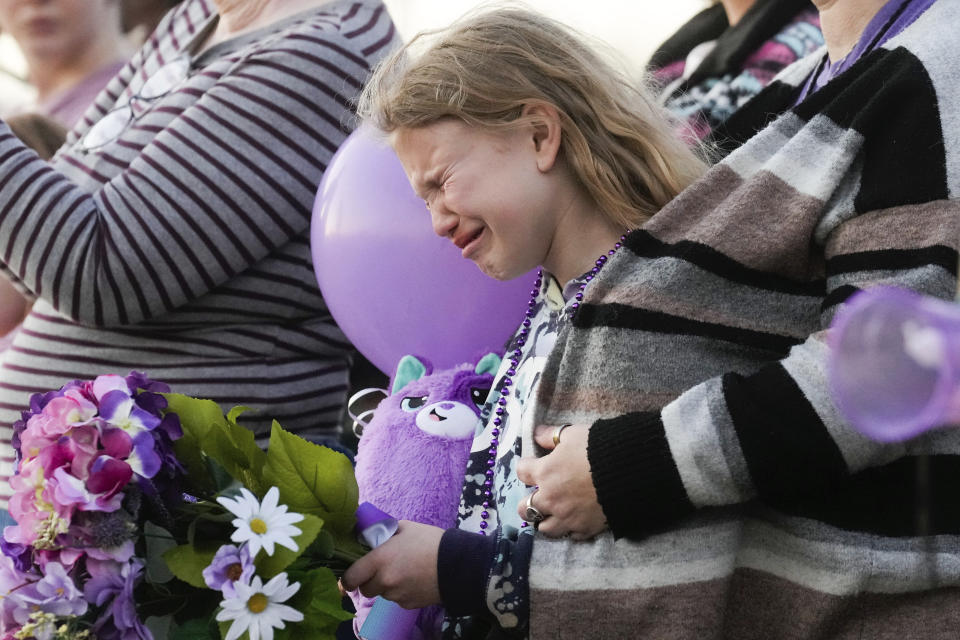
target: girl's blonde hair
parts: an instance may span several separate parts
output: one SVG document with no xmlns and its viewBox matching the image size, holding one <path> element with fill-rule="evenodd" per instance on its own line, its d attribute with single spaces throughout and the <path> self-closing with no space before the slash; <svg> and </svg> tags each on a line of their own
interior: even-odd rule
<svg viewBox="0 0 960 640">
<path fill-rule="evenodd" d="M 487 130 L 500 130 L 535 122 L 535 118 L 520 117 L 525 104 L 549 104 L 558 110 L 562 124 L 561 155 L 583 187 L 609 219 L 623 228 L 636 228 L 703 173 L 706 164 L 671 130 L 673 125 L 642 87 L 636 86 L 593 51 L 569 27 L 525 9 L 501 8 L 468 16 L 445 30 L 422 33 L 377 67 L 359 99 L 358 116 L 385 132 L 421 127 L 451 117 Z"/>
</svg>

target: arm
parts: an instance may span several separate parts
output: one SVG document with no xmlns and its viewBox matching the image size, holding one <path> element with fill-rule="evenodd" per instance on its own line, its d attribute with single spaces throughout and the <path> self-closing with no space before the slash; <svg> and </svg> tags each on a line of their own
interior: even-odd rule
<svg viewBox="0 0 960 640">
<path fill-rule="evenodd" d="M 526 637 L 529 620 L 529 591 L 528 576 L 534 536 L 521 533 L 516 541 L 503 537 L 499 528 L 491 535 L 485 536 L 456 529 L 445 531 L 441 540 L 438 560 L 439 590 L 444 608 L 449 616 L 476 616 L 494 620 L 500 628 L 518 637 Z"/>
<path fill-rule="evenodd" d="M 368 66 L 343 36 L 327 36 L 315 29 L 295 40 L 281 41 L 236 65 L 202 94 L 178 101 L 189 105 L 164 126 L 154 126 L 148 113 L 129 135 L 153 137 L 131 163 L 91 194 L 39 159 L 0 123 L 0 262 L 30 290 L 79 323 L 102 325 L 131 323 L 165 313 L 217 287 L 308 228 L 311 204 L 324 166 L 344 137 L 349 108 L 343 93 L 357 92 Z M 57 162 L 71 164 L 70 171 L 87 170 L 75 152 L 63 154 Z"/>
<path fill-rule="evenodd" d="M 865 470 L 892 462 L 909 452 L 905 444 L 881 444 L 866 439 L 847 426 L 834 407 L 827 387 L 826 366 L 828 355 L 824 330 L 810 336 L 785 358 L 748 375 L 729 373 L 692 387 L 659 412 L 630 414 L 594 423 L 589 433 L 588 456 L 599 501 L 616 536 L 638 537 L 663 528 L 699 508 L 740 503 L 755 497 L 774 503 L 812 496 Z M 820 323 L 826 329 L 837 306 L 857 289 L 879 284 L 900 285 L 949 300 L 956 288 L 957 243 L 960 238 L 960 203 L 944 200 L 865 213 L 836 227 L 825 244 L 827 290 Z M 910 451 L 936 452 L 936 438 L 910 445 Z"/>
<path fill-rule="evenodd" d="M 382 596 L 406 608 L 416 608 L 441 603 L 449 616 L 473 616 L 495 620 L 500 627 L 523 638 L 528 622 L 528 576 L 533 536 L 521 534 L 516 542 L 505 538 L 499 534 L 487 536 L 455 529 L 444 530 L 431 526 L 402 520 L 398 532 L 387 541 L 350 566 L 342 578 L 342 586 L 347 592 L 358 588 L 365 597 Z"/>
</svg>

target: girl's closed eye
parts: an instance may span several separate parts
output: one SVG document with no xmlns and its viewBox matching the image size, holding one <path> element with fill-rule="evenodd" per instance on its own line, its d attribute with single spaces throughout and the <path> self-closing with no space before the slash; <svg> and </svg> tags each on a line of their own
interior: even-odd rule
<svg viewBox="0 0 960 640">
<path fill-rule="evenodd" d="M 452 176 L 448 173 L 446 173 L 439 179 L 438 190 L 442 193 L 446 193 L 447 190 L 452 180 Z"/>
</svg>

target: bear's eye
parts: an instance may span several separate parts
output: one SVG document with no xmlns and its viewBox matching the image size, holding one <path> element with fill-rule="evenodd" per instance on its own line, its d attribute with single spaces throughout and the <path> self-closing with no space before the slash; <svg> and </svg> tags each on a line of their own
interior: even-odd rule
<svg viewBox="0 0 960 640">
<path fill-rule="evenodd" d="M 410 396 L 402 399 L 400 405 L 402 410 L 409 412 L 413 412 L 424 406 L 428 396 Z"/>
<path fill-rule="evenodd" d="M 470 390 L 472 400 L 477 407 L 480 408 L 484 405 L 490 391 L 490 387 L 472 387 Z"/>
</svg>

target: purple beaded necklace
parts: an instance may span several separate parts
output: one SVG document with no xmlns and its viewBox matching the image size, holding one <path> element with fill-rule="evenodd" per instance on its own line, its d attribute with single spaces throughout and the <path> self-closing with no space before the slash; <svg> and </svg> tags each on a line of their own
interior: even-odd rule
<svg viewBox="0 0 960 640">
<path fill-rule="evenodd" d="M 505 419 L 507 400 L 503 393 L 497 402 L 495 414 L 485 476 L 481 520 L 479 525 L 482 534 L 486 536 L 486 530 L 489 526 L 488 520 L 490 516 L 488 509 L 491 505 L 494 470 L 497 457 L 501 428 Z M 501 385 L 504 394 L 508 392 L 521 360 L 523 347 L 529 334 L 537 298 L 543 281 L 543 272 L 541 268 L 537 275 L 519 335 L 516 341 L 515 349 L 509 356 L 510 367 L 505 374 Z M 580 308 L 586 286 L 592 281 L 606 263 L 621 247 L 627 235 L 623 235 L 607 253 L 600 255 L 591 271 L 587 274 L 574 296 L 575 300 L 571 305 L 568 317 L 571 321 Z M 522 527 L 530 526 L 528 522 L 522 522 Z"/>
</svg>

